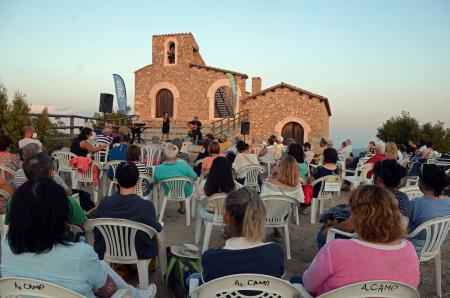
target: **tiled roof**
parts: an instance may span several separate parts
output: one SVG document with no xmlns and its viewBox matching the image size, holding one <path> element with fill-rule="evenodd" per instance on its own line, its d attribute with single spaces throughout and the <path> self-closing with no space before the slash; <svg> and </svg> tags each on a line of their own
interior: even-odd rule
<svg viewBox="0 0 450 298">
<path fill-rule="evenodd" d="M 154 37 L 165 36 L 170 36 L 185 35 L 192 35 L 192 33 L 191 32 L 187 32 L 185 33 L 177 33 L 161 34 L 153 35 Z"/>
<path fill-rule="evenodd" d="M 288 88 L 294 91 L 296 91 L 300 93 L 309 95 L 309 96 L 317 98 L 321 101 L 324 101 L 328 113 L 331 117 L 331 111 L 329 103 L 327 98 L 322 96 L 303 89 L 294 86 L 283 82 L 281 82 L 281 83 L 266 89 L 262 90 L 259 92 L 252 94 L 249 96 L 243 99 L 243 101 L 246 101 L 250 99 L 255 98 L 258 96 L 263 95 L 268 92 L 273 91 L 276 89 L 281 88 Z"/>
<path fill-rule="evenodd" d="M 214 71 L 226 73 L 230 73 L 234 75 L 240 76 L 246 79 L 249 77 L 245 74 L 228 70 L 223 69 L 209 66 L 194 64 L 193 65 L 191 62 L 190 67 L 194 67 L 201 68 Z"/>
</svg>

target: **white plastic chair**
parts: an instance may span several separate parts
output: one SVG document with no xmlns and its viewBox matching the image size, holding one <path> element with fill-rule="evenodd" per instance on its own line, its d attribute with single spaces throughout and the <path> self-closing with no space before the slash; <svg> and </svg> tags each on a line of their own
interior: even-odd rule
<svg viewBox="0 0 450 298">
<path fill-rule="evenodd" d="M 147 174 L 140 173 L 138 181 L 136 185 L 136 194 L 146 200 L 151 200 L 152 197 L 153 199 L 153 203 L 155 207 L 156 214 L 158 217 L 158 207 L 159 209 L 158 200 L 158 196 L 152 196 L 151 192 L 148 193 L 150 194 L 145 195 L 146 190 L 147 192 L 147 187 L 149 187 L 153 183 L 153 179 Z"/>
<path fill-rule="evenodd" d="M 265 196 L 261 198 L 266 210 L 266 228 L 284 228 L 284 236 L 286 253 L 286 257 L 289 261 L 291 258 L 290 242 L 289 231 L 289 224 L 290 216 L 293 206 L 297 206 L 297 201 L 289 197 L 279 195 L 281 196 Z"/>
<path fill-rule="evenodd" d="M 158 243 L 158 259 L 161 272 L 163 279 L 167 268 L 167 263 L 165 240 L 165 232 L 164 227 L 159 233 L 153 228 L 144 224 L 124 219 L 110 218 L 89 219 L 84 225 L 86 232 L 86 242 L 93 245 L 93 232 L 94 228 L 98 229 L 102 235 L 105 243 L 104 261 L 108 263 L 127 264 L 136 264 L 138 269 L 139 283 L 145 290 L 149 285 L 149 279 L 148 268 L 149 264 L 152 259 L 138 260 L 135 244 L 135 238 L 138 231 L 145 233 L 151 238 L 157 237 Z"/>
<path fill-rule="evenodd" d="M 186 186 L 190 184 L 194 191 L 194 182 L 191 178 L 185 177 L 173 177 L 175 178 L 165 179 L 158 182 L 160 195 L 163 196 L 161 207 L 159 215 L 159 222 L 163 221 L 164 213 L 166 207 L 167 201 L 185 202 L 186 225 L 189 226 L 190 224 L 191 211 L 190 206 L 192 197 L 194 192 L 191 195 L 187 196 L 184 191 Z M 164 189 L 164 185 L 169 189 L 168 193 L 166 196 Z"/>
<path fill-rule="evenodd" d="M 104 149 L 94 153 L 93 156 L 93 160 L 99 164 L 103 165 L 103 164 L 107 162 L 108 158 L 109 150 L 109 146 Z M 94 145 L 94 147 L 100 147 L 104 145 L 106 143 L 100 142 L 96 142 Z"/>
<path fill-rule="evenodd" d="M 3 235 L 5 235 L 7 231 L 7 225 L 4 225 L 5 215 L 6 214 L 0 214 L 0 233 Z M 11 197 L 9 193 L 2 189 L 0 189 L 0 197 L 3 197 L 8 203 Z"/>
<path fill-rule="evenodd" d="M 310 219 L 311 224 L 316 224 L 317 211 L 320 215 L 323 211 L 324 203 L 325 200 L 331 200 L 334 194 L 339 194 L 342 184 L 342 180 L 340 176 L 336 175 L 329 175 L 318 179 L 312 182 L 311 185 L 313 187 L 319 183 L 321 184 L 319 193 L 316 198 L 313 198 L 311 204 L 311 221 Z M 333 191 L 329 191 L 329 187 L 333 186 Z"/>
<path fill-rule="evenodd" d="M 260 147 L 252 147 L 250 151 L 250 153 L 255 154 L 257 156 L 259 156 L 259 154 L 262 150 L 262 148 Z"/>
<path fill-rule="evenodd" d="M 316 297 L 317 298 L 344 298 L 378 297 L 399 298 L 419 298 L 420 296 L 416 289 L 406 284 L 401 282 L 382 280 L 375 280 L 373 281 L 367 281 L 351 284 L 328 292 Z M 301 297 L 306 298 L 313 298 L 304 288 L 302 285 L 296 285 L 301 293 Z"/>
<path fill-rule="evenodd" d="M 0 176 L 4 179 L 9 182 L 14 180 L 16 175 L 15 171 L 5 166 L 0 166 Z"/>
<path fill-rule="evenodd" d="M 450 215 L 448 216 L 435 218 L 431 220 L 425 222 L 419 226 L 406 237 L 410 239 L 415 237 L 424 230 L 426 234 L 425 241 L 420 253 L 419 259 L 421 263 L 422 262 L 430 260 L 434 258 L 435 260 L 436 282 L 436 288 L 438 297 L 442 297 L 441 280 L 441 246 L 446 239 L 450 228 Z"/>
<path fill-rule="evenodd" d="M 347 174 L 348 172 L 354 174 L 354 176 L 345 176 L 343 179 L 349 182 L 352 186 L 352 188 L 356 188 L 360 185 L 365 184 L 370 184 L 372 180 L 367 177 L 368 173 L 373 169 L 374 164 L 370 163 L 368 163 L 356 168 L 355 171 L 347 170 L 346 169 Z"/>
<path fill-rule="evenodd" d="M 212 221 L 202 220 L 199 213 L 198 213 L 196 217 L 195 234 L 195 243 L 198 244 L 200 240 L 202 223 L 205 223 L 205 228 L 203 245 L 202 252 L 206 251 L 208 248 L 212 231 L 213 226 L 223 226 L 224 224 L 223 218 L 224 208 L 224 204 L 227 194 L 225 193 L 217 193 L 204 200 L 208 201 L 212 201 L 214 204 L 214 216 Z M 197 211 L 201 209 L 198 208 Z"/>
<path fill-rule="evenodd" d="M 58 297 L 71 298 L 83 298 L 84 296 L 73 291 L 55 284 L 40 280 L 17 277 L 0 278 L 0 293 L 2 293 L 3 297 L 22 297 L 27 296 L 47 298 L 54 298 Z M 111 298 L 132 298 L 128 289 L 118 289 Z"/>
<path fill-rule="evenodd" d="M 61 150 L 57 150 L 57 151 L 52 152 L 51 156 L 53 159 L 53 168 L 59 176 L 61 172 L 69 173 L 70 174 L 70 178 L 72 183 L 74 182 L 73 168 L 70 166 L 69 161 L 74 158 L 78 157 L 78 156 L 68 151 Z"/>
<path fill-rule="evenodd" d="M 110 161 L 104 164 L 104 168 L 107 174 L 108 178 L 110 178 L 109 175 L 110 169 L 112 172 L 112 180 L 110 180 L 108 191 L 108 196 L 111 196 L 113 192 L 114 186 L 115 185 L 119 185 L 115 176 L 118 166 L 125 161 L 119 160 L 113 160 L 115 161 Z"/>
<path fill-rule="evenodd" d="M 355 238 L 357 234 L 356 233 L 352 233 L 346 232 L 333 228 L 329 228 L 327 233 L 326 244 L 327 244 L 333 240 L 335 239 L 336 235 L 340 235 L 345 236 L 349 238 Z"/>
<path fill-rule="evenodd" d="M 82 172 L 75 170 L 73 187 L 75 189 L 79 189 L 82 184 L 91 185 L 92 185 L 93 189 L 94 200 L 94 204 L 98 204 L 98 192 L 99 192 L 98 188 L 99 187 L 94 184 L 94 167 L 97 167 L 97 172 L 101 175 L 101 166 L 93 161 L 92 162 L 89 166 L 86 172 Z M 101 179 L 101 177 L 99 177 L 99 182 Z"/>
<path fill-rule="evenodd" d="M 419 177 L 417 176 L 408 176 L 407 178 L 406 176 L 405 187 L 418 185 L 418 183 Z"/>
<path fill-rule="evenodd" d="M 264 172 L 264 168 L 262 166 L 258 165 L 249 165 L 243 167 L 236 171 L 237 178 L 238 177 L 245 177 L 244 183 L 244 187 L 248 187 L 260 192 L 260 187 L 258 183 L 258 177 Z"/>
<path fill-rule="evenodd" d="M 161 149 L 155 146 L 151 145 L 141 146 L 141 161 L 146 164 L 146 167 L 151 170 L 150 174 L 153 178 L 153 174 L 156 166 L 157 166 L 162 154 Z"/>
<path fill-rule="evenodd" d="M 404 187 L 399 189 L 399 191 L 403 192 L 408 196 L 409 200 L 413 200 L 411 199 L 424 195 L 418 186 L 407 186 L 409 187 Z"/>
<path fill-rule="evenodd" d="M 284 280 L 271 276 L 256 274 L 237 274 L 235 275 L 225 276 L 206 283 L 199 287 L 199 279 L 191 279 L 189 286 L 189 296 L 192 298 L 208 298 L 213 297 L 220 298 L 237 297 L 268 298 L 290 298 L 299 297 L 299 289 L 294 285 Z M 240 291 L 256 291 L 260 292 L 259 294 L 250 296 L 240 293 Z"/>
</svg>

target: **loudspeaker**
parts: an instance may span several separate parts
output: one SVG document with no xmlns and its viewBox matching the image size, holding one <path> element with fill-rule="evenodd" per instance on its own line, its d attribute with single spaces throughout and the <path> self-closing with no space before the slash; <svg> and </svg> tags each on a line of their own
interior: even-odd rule
<svg viewBox="0 0 450 298">
<path fill-rule="evenodd" d="M 99 112 L 108 113 L 112 113 L 114 97 L 114 95 L 105 93 L 101 93 L 100 95 L 100 99 Z"/>
<path fill-rule="evenodd" d="M 241 122 L 241 134 L 244 135 L 249 135 L 250 131 L 250 122 Z"/>
</svg>

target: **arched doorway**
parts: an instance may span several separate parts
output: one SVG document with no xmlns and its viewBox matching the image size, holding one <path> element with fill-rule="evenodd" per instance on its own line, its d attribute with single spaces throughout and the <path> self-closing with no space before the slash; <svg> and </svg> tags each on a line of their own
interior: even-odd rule
<svg viewBox="0 0 450 298">
<path fill-rule="evenodd" d="M 283 138 L 290 138 L 294 139 L 296 143 L 298 143 L 303 144 L 304 140 L 304 132 L 303 128 L 299 123 L 295 122 L 289 122 L 283 126 L 281 134 L 282 134 Z"/>
<path fill-rule="evenodd" d="M 173 95 L 171 91 L 167 89 L 162 89 L 157 93 L 156 98 L 156 118 L 163 118 L 165 112 L 167 112 L 171 118 L 172 116 L 173 118 L 173 105 L 174 99 Z"/>
</svg>

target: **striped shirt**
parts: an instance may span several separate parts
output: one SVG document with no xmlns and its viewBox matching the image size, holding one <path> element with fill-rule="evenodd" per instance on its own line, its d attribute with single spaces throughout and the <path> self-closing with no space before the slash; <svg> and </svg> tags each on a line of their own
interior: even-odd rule
<svg viewBox="0 0 450 298">
<path fill-rule="evenodd" d="M 139 173 L 145 174 L 149 174 L 148 168 L 147 168 L 145 164 L 138 162 L 133 162 L 136 166 L 138 169 Z"/>
<path fill-rule="evenodd" d="M 95 141 L 101 143 L 106 143 L 104 144 L 108 143 L 108 144 L 112 142 L 113 138 L 111 136 L 103 135 L 97 135 L 95 139 Z"/>
</svg>

